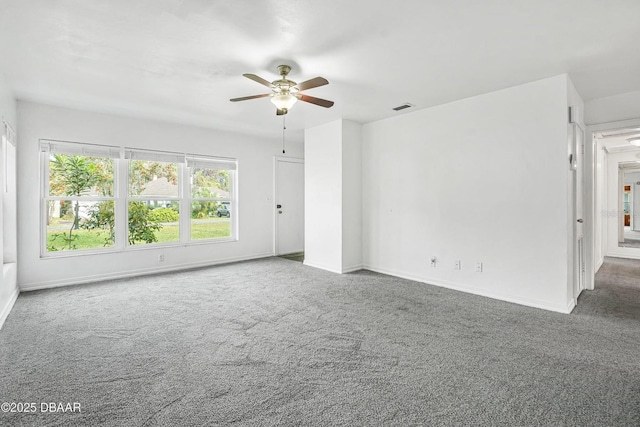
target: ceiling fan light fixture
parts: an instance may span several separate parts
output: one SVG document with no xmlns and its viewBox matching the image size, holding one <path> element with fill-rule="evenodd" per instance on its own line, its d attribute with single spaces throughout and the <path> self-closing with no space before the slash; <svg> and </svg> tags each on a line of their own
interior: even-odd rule
<svg viewBox="0 0 640 427">
<path fill-rule="evenodd" d="M 284 109 L 289 110 L 298 100 L 298 98 L 290 93 L 280 93 L 275 95 L 271 97 L 271 102 L 279 109 Z"/>
<path fill-rule="evenodd" d="M 279 65 L 278 69 L 281 79 L 270 82 L 254 74 L 243 74 L 243 76 L 260 84 L 269 88 L 271 93 L 235 98 L 230 99 L 231 102 L 235 102 L 267 97 L 270 97 L 272 103 L 277 107 L 276 115 L 285 115 L 287 112 L 298 100 L 326 108 L 332 107 L 335 102 L 324 99 L 306 95 L 300 92 L 307 90 L 326 85 L 330 82 L 322 77 L 316 77 L 298 84 L 292 80 L 288 80 L 286 77 L 291 69 L 289 65 Z"/>
</svg>

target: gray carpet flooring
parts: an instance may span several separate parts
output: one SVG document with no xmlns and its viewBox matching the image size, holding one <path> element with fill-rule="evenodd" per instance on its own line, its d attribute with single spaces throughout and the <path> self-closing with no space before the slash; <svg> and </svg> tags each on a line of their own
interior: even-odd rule
<svg viewBox="0 0 640 427">
<path fill-rule="evenodd" d="M 278 426 L 407 426 L 411 425 L 450 426 L 640 426 L 640 261 L 608 260 L 598 276 L 598 290 L 582 294 L 579 305 L 571 316 L 529 308 L 369 272 L 336 275 L 276 257 L 196 270 L 21 294 L 0 333 L 0 402 L 37 403 L 36 414 L 0 413 L 0 425 L 181 426 L 201 425 Z M 42 402 L 81 403 L 81 412 L 41 413 Z"/>
</svg>

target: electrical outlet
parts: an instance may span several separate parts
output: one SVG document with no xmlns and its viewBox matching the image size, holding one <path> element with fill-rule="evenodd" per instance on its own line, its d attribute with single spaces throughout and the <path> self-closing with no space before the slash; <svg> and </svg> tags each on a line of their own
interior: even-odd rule
<svg viewBox="0 0 640 427">
<path fill-rule="evenodd" d="M 461 262 L 460 260 L 456 260 L 455 263 L 454 269 L 456 270 L 460 270 L 461 268 Z"/>
<path fill-rule="evenodd" d="M 158 258 L 158 262 L 164 262 L 165 258 L 164 259 L 164 254 L 159 254 Z"/>
<path fill-rule="evenodd" d="M 483 271 L 483 264 L 482 262 L 478 262 L 477 264 L 476 262 L 476 266 L 475 271 L 480 273 L 481 272 Z"/>
<path fill-rule="evenodd" d="M 432 256 L 430 260 L 431 264 L 431 267 L 435 268 L 436 267 L 436 263 L 437 259 L 435 256 Z"/>
</svg>

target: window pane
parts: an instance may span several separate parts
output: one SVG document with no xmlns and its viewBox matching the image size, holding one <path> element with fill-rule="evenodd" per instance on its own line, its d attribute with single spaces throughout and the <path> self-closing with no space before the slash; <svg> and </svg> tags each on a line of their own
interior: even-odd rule
<svg viewBox="0 0 640 427">
<path fill-rule="evenodd" d="M 146 196 L 155 197 L 160 196 L 179 197 L 178 164 L 174 163 L 161 162 L 137 160 L 131 160 L 129 172 L 129 192 L 131 196 Z"/>
<path fill-rule="evenodd" d="M 191 169 L 191 198 L 215 198 L 226 199 L 230 198 L 230 171 L 222 169 L 200 168 L 195 167 Z"/>
<path fill-rule="evenodd" d="M 108 158 L 58 154 L 51 154 L 49 158 L 49 194 L 53 196 L 100 197 L 113 196 L 114 182 L 114 163 L 112 159 Z"/>
<path fill-rule="evenodd" d="M 65 200 L 61 201 L 47 201 L 47 252 L 111 247 L 114 243 L 114 201 L 90 202 L 79 200 Z"/>
<path fill-rule="evenodd" d="M 128 216 L 129 220 L 128 229 L 128 240 L 130 245 L 170 242 L 179 242 L 179 209 L 178 202 L 165 201 L 159 200 L 153 200 L 151 201 L 130 201 L 128 205 Z"/>
<path fill-rule="evenodd" d="M 191 202 L 191 240 L 231 237 L 231 208 L 230 203 L 226 202 L 198 201 Z"/>
</svg>

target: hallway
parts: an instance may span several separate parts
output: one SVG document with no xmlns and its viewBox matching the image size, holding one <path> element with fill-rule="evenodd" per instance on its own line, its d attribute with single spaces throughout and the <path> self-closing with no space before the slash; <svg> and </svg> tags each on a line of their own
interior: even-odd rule
<svg viewBox="0 0 640 427">
<path fill-rule="evenodd" d="M 595 280 L 595 291 L 583 291 L 572 314 L 609 318 L 626 319 L 631 321 L 640 322 L 640 260 L 606 257 L 604 263 L 596 275 Z"/>
</svg>

